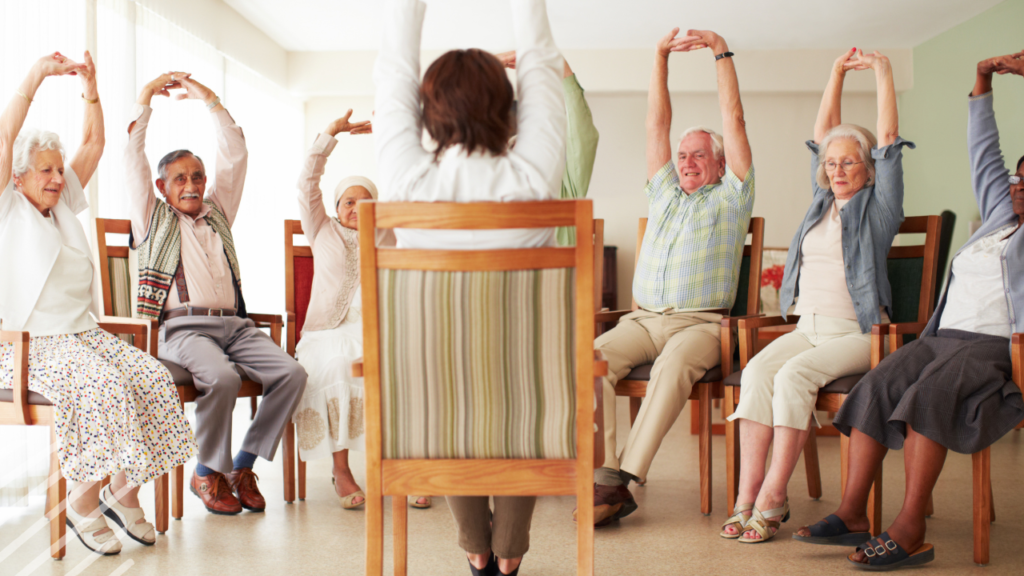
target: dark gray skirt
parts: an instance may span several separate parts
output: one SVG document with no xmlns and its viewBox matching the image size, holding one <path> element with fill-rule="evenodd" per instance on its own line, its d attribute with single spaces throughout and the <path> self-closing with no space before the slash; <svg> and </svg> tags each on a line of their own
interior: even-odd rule
<svg viewBox="0 0 1024 576">
<path fill-rule="evenodd" d="M 940 330 L 937 336 L 920 338 L 904 346 L 887 357 L 855 386 L 844 402 L 832 424 L 846 436 L 855 428 L 891 449 L 902 449 L 908 424 L 917 432 L 955 452 L 971 454 L 987 447 L 1010 431 L 1024 419 L 1024 399 L 1019 388 L 1011 379 L 1012 370 L 1008 339 L 957 330 Z"/>
</svg>

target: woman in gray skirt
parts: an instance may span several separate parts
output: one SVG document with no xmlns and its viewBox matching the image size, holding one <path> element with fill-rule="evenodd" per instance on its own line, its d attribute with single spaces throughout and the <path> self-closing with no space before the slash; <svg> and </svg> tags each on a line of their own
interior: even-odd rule
<svg viewBox="0 0 1024 576">
<path fill-rule="evenodd" d="M 925 508 L 949 450 L 969 454 L 983 450 L 1024 420 L 1024 403 L 1019 386 L 1011 380 L 1010 337 L 1024 328 L 1024 246 L 1024 234 L 1018 231 L 1024 221 L 1024 157 L 1018 161 L 1013 175 L 1004 165 L 993 110 L 992 73 L 1024 75 L 1024 52 L 984 60 L 978 64 L 976 84 L 969 101 L 968 140 L 973 186 L 984 224 L 953 258 L 946 291 L 922 337 L 888 356 L 853 389 L 833 422 L 850 440 L 848 481 L 840 509 L 816 525 L 801 529 L 794 538 L 816 544 L 862 544 L 848 559 L 863 569 L 884 570 L 927 563 L 935 557 L 933 547 L 925 542 Z M 889 449 L 900 449 L 905 444 L 906 493 L 902 509 L 890 528 L 877 539 L 870 539 L 867 506 L 868 493 L 879 465 Z"/>
</svg>

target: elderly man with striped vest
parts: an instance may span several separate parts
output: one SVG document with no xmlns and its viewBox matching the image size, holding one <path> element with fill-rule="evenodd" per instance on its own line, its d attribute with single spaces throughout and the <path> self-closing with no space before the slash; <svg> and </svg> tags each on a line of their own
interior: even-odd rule
<svg viewBox="0 0 1024 576">
<path fill-rule="evenodd" d="M 247 151 L 242 131 L 212 91 L 182 72 L 164 74 L 143 87 L 133 112 L 125 158 L 132 231 L 131 247 L 138 252 L 139 271 L 138 316 L 160 320 L 160 358 L 179 364 L 191 373 L 199 393 L 195 435 L 199 448 L 198 462 L 189 486 L 211 513 L 236 514 L 242 510 L 261 511 L 266 507 L 252 469 L 257 456 L 272 460 L 286 426 L 304 391 L 307 376 L 302 367 L 246 318 L 241 289 L 241 278 L 231 230 L 240 203 L 247 166 Z M 154 195 L 151 169 L 145 153 L 145 138 L 152 109 L 149 105 L 154 95 L 168 96 L 172 89 L 185 89 L 176 99 L 201 99 L 212 115 L 218 142 L 215 185 L 208 188 L 203 160 L 186 150 L 173 151 L 160 160 L 155 184 L 165 202 Z M 250 379 L 263 384 L 263 400 L 237 454 L 231 457 L 232 414 L 241 380 L 235 366 L 240 367 Z"/>
</svg>

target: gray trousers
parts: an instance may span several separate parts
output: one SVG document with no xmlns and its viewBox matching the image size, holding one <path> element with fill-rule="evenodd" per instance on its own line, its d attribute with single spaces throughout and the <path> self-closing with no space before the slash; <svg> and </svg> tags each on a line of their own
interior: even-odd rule
<svg viewBox="0 0 1024 576">
<path fill-rule="evenodd" d="M 231 445 L 232 415 L 243 378 L 235 370 L 236 364 L 245 373 L 247 378 L 263 385 L 262 399 L 242 444 L 241 450 L 272 460 L 285 429 L 303 394 L 307 378 L 305 370 L 250 320 L 237 317 L 185 317 L 170 319 L 160 329 L 159 357 L 181 365 L 192 374 L 199 396 L 196 401 L 197 416 L 195 438 L 199 448 L 199 463 L 225 474 L 233 470 Z"/>
</svg>

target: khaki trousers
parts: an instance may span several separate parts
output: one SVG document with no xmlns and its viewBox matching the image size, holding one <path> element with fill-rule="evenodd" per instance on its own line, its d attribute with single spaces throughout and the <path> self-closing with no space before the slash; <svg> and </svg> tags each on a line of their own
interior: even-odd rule
<svg viewBox="0 0 1024 576">
<path fill-rule="evenodd" d="M 595 344 L 609 362 L 609 376 L 604 379 L 605 461 L 602 469 L 595 471 L 595 480 L 600 484 L 609 484 L 609 471 L 623 470 L 644 480 L 651 463 L 665 435 L 678 417 L 690 395 L 693 384 L 721 361 L 720 314 L 699 312 L 659 313 L 639 310 L 622 317 L 615 328 L 597 338 Z M 615 384 L 637 366 L 649 363 L 653 365 L 644 401 L 620 457 L 617 453 L 616 436 Z"/>
<path fill-rule="evenodd" d="M 447 501 L 456 522 L 459 546 L 469 554 L 483 554 L 490 550 L 503 559 L 521 558 L 529 550 L 529 536 L 536 497 L 504 496 L 493 496 L 494 503 L 493 516 L 489 504 L 489 496 L 448 496 Z"/>
<path fill-rule="evenodd" d="M 770 427 L 781 426 L 804 430 L 809 427 L 819 389 L 836 379 L 846 376 L 867 373 L 870 369 L 870 351 L 871 335 L 861 333 L 858 321 L 812 314 L 801 316 L 794 331 L 773 341 L 750 361 L 742 373 L 740 400 L 736 411 L 728 420 L 747 419 Z M 883 312 L 882 323 L 888 322 L 888 316 Z"/>
</svg>

